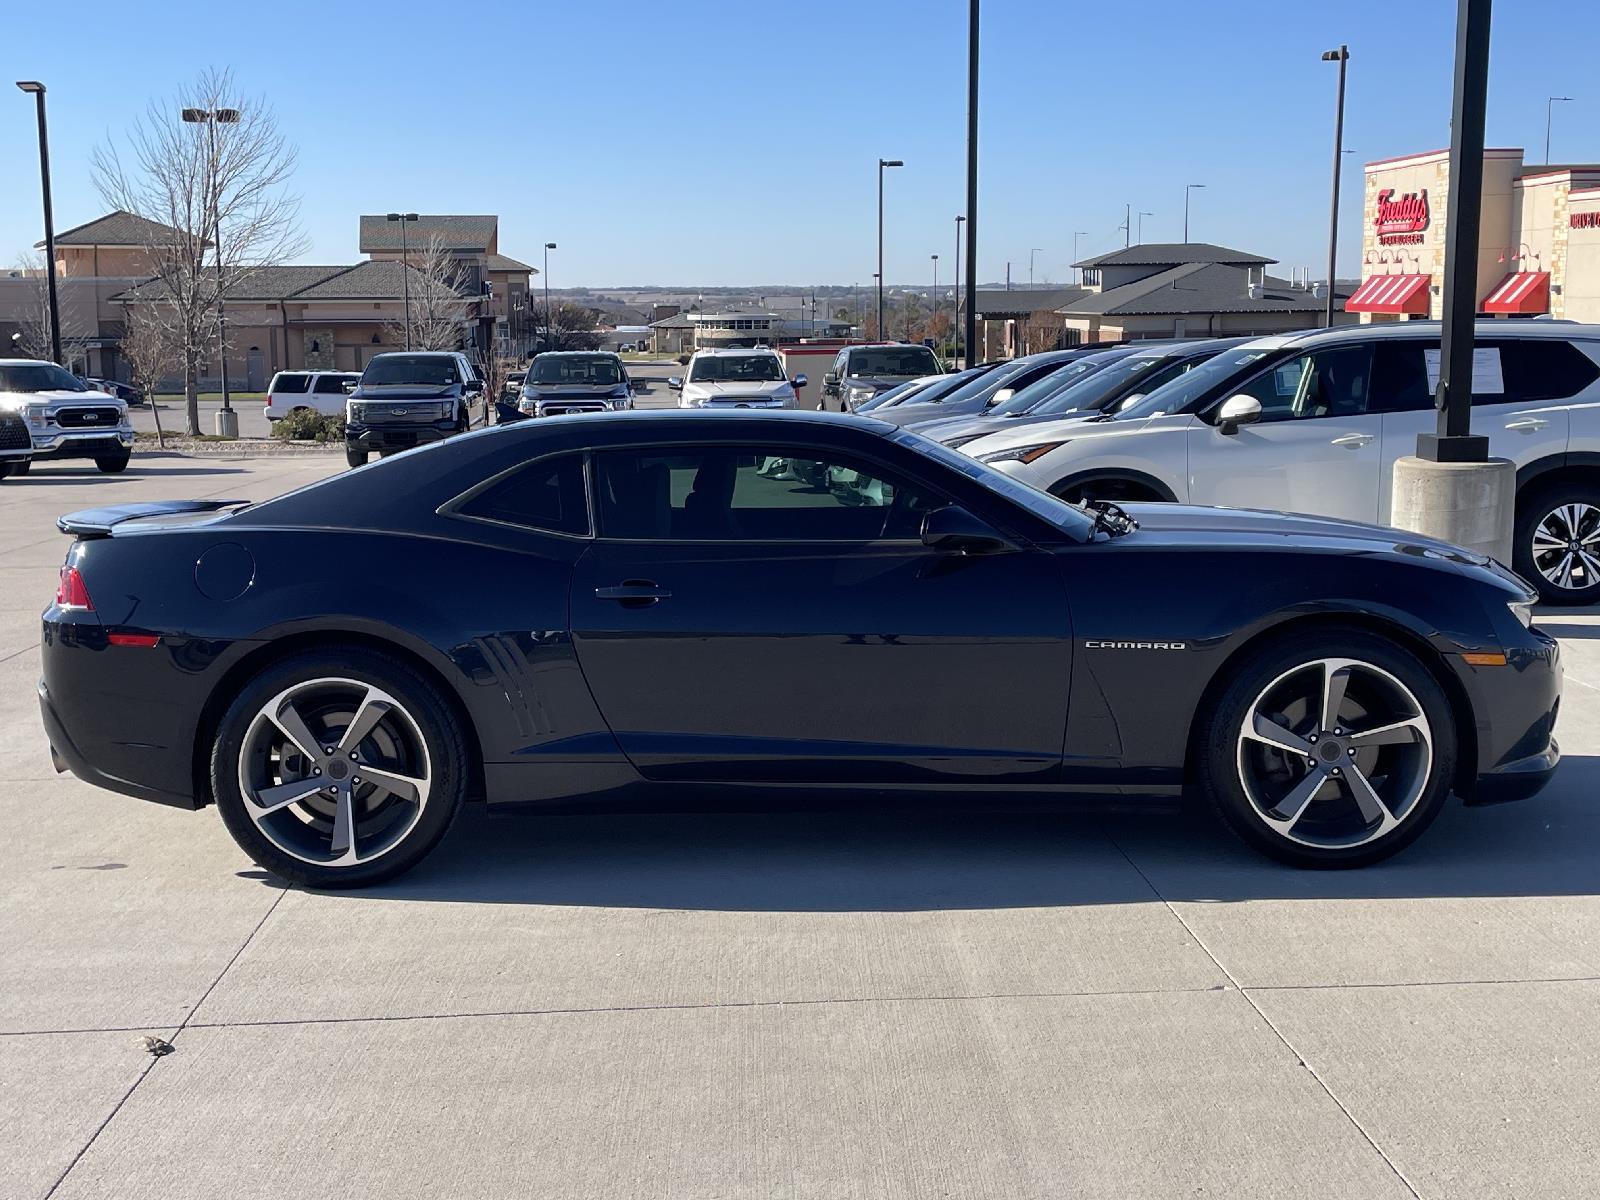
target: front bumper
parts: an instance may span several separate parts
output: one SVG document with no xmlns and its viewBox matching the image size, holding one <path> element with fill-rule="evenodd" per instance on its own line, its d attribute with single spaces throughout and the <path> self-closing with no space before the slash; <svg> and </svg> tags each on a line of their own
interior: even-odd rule
<svg viewBox="0 0 1600 1200">
<path fill-rule="evenodd" d="M 1478 670 L 1464 678 L 1477 716 L 1478 761 L 1476 774 L 1462 789 L 1467 804 L 1489 804 L 1528 798 L 1544 788 L 1560 763 L 1559 745 L 1554 735 L 1560 708 L 1563 674 L 1558 643 L 1536 627 L 1517 631 L 1516 644 L 1506 644 L 1507 665 Z"/>
<path fill-rule="evenodd" d="M 35 461 L 96 458 L 121 455 L 132 451 L 135 439 L 132 427 L 125 425 L 113 428 L 85 430 L 34 432 L 33 437 L 33 457 Z"/>
<path fill-rule="evenodd" d="M 348 425 L 346 432 L 347 449 L 362 451 L 390 451 L 401 450 L 451 437 L 457 430 L 457 422 L 447 419 L 427 423 L 370 425 Z"/>
</svg>

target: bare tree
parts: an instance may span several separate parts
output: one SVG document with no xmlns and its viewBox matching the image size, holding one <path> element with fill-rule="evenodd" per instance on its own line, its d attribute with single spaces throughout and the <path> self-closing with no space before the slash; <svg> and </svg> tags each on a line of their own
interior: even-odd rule
<svg viewBox="0 0 1600 1200">
<path fill-rule="evenodd" d="M 229 72 L 210 69 L 167 101 L 154 101 L 130 129 L 124 152 L 109 142 L 93 154 L 94 181 L 107 205 L 153 222 L 144 247 L 153 279 L 136 289 L 136 302 L 150 305 L 181 351 L 189 433 L 198 434 L 198 365 L 218 339 L 218 268 L 224 297 L 230 284 L 254 268 L 288 261 L 300 253 L 304 244 L 298 229 L 298 200 L 285 190 L 297 157 L 279 131 L 274 114 L 264 101 L 242 98 Z M 185 112 L 201 120 L 185 121 Z"/>
<path fill-rule="evenodd" d="M 150 305 L 126 306 L 125 330 L 120 344 L 121 354 L 129 364 L 133 385 L 143 391 L 150 405 L 156 424 L 159 444 L 164 447 L 164 432 L 161 427 L 156 391 L 164 380 L 181 369 L 183 358 L 182 345 L 173 337 L 170 325 L 161 319 L 157 311 Z"/>
<path fill-rule="evenodd" d="M 476 298 L 471 291 L 471 276 L 466 264 L 448 251 L 439 235 L 434 233 L 422 247 L 410 252 L 402 270 L 407 270 L 409 293 L 409 339 L 405 317 L 385 324 L 384 335 L 386 341 L 416 350 L 454 350 L 469 339 L 475 317 Z"/>
<path fill-rule="evenodd" d="M 598 317 L 596 310 L 567 301 L 563 301 L 555 305 L 550 315 L 549 348 L 556 350 L 594 350 L 600 346 L 602 338 L 597 329 Z"/>
<path fill-rule="evenodd" d="M 18 260 L 18 269 L 22 271 L 28 283 L 25 305 L 17 320 L 19 334 L 5 351 L 15 350 L 20 356 L 49 360 L 53 353 L 48 283 L 43 257 L 36 253 L 23 253 Z M 93 326 L 74 301 L 71 289 L 63 285 L 58 291 L 58 309 L 63 365 L 70 369 L 87 366 L 87 351 L 94 334 Z"/>
<path fill-rule="evenodd" d="M 1019 328 L 1019 354 L 1031 354 L 1060 348 L 1064 335 L 1064 318 L 1051 310 L 1038 310 L 1029 315 Z"/>
</svg>

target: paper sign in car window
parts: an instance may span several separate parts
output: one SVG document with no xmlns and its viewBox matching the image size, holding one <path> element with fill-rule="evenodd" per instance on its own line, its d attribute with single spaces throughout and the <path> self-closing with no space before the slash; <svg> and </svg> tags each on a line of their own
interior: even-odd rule
<svg viewBox="0 0 1600 1200">
<path fill-rule="evenodd" d="M 1505 393 L 1499 347 L 1475 347 L 1473 357 L 1473 376 L 1471 392 L 1476 395 L 1492 395 Z M 1436 395 L 1440 371 L 1441 350 L 1437 349 L 1424 349 L 1430 395 Z"/>
</svg>

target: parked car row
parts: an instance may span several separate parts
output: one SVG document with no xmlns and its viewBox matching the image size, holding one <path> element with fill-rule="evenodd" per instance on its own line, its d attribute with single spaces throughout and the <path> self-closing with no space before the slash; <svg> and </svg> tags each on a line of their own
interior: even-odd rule
<svg viewBox="0 0 1600 1200">
<path fill-rule="evenodd" d="M 0 478 L 27 473 L 35 462 L 91 459 L 102 473 L 123 472 L 130 459 L 134 438 L 125 401 L 95 386 L 56 364 L 44 360 L 0 359 Z"/>
</svg>

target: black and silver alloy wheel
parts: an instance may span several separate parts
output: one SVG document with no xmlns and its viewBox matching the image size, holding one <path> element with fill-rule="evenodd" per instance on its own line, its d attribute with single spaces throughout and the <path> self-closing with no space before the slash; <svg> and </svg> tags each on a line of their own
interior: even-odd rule
<svg viewBox="0 0 1600 1200">
<path fill-rule="evenodd" d="M 1576 482 L 1549 485 L 1519 500 L 1514 533 L 1513 568 L 1537 589 L 1546 603 L 1577 605 L 1600 601 L 1600 489 Z"/>
<path fill-rule="evenodd" d="M 1450 703 L 1437 679 L 1411 652 L 1376 634 L 1354 629 L 1327 629 L 1274 639 L 1242 657 L 1196 730 L 1195 759 L 1201 787 L 1233 832 L 1261 851 L 1298 866 L 1339 867 L 1364 865 L 1392 855 L 1418 837 L 1443 806 L 1454 778 L 1457 740 Z"/>
<path fill-rule="evenodd" d="M 412 669 L 371 649 L 315 650 L 266 669 L 242 689 L 219 724 L 211 765 L 212 792 L 231 835 L 256 862 L 288 880 L 314 887 L 364 887 L 398 875 L 422 859 L 442 837 L 463 801 L 469 769 L 460 723 L 435 687 Z"/>
<path fill-rule="evenodd" d="M 376 859 L 403 839 L 421 819 L 430 797 L 432 777 L 426 745 L 414 718 L 388 692 L 349 678 L 318 678 L 294 685 L 268 700 L 260 709 L 245 736 L 238 781 L 247 814 L 264 836 L 285 854 L 315 865 L 345 867 Z"/>
<path fill-rule="evenodd" d="M 1426 785 L 1432 764 L 1432 735 L 1420 703 L 1400 679 L 1372 664 L 1348 658 L 1323 658 L 1294 667 L 1269 683 L 1253 701 L 1236 741 L 1239 782 L 1259 819 L 1277 835 L 1302 845 L 1327 849 L 1352 849 L 1391 834 L 1411 814 Z"/>
</svg>

